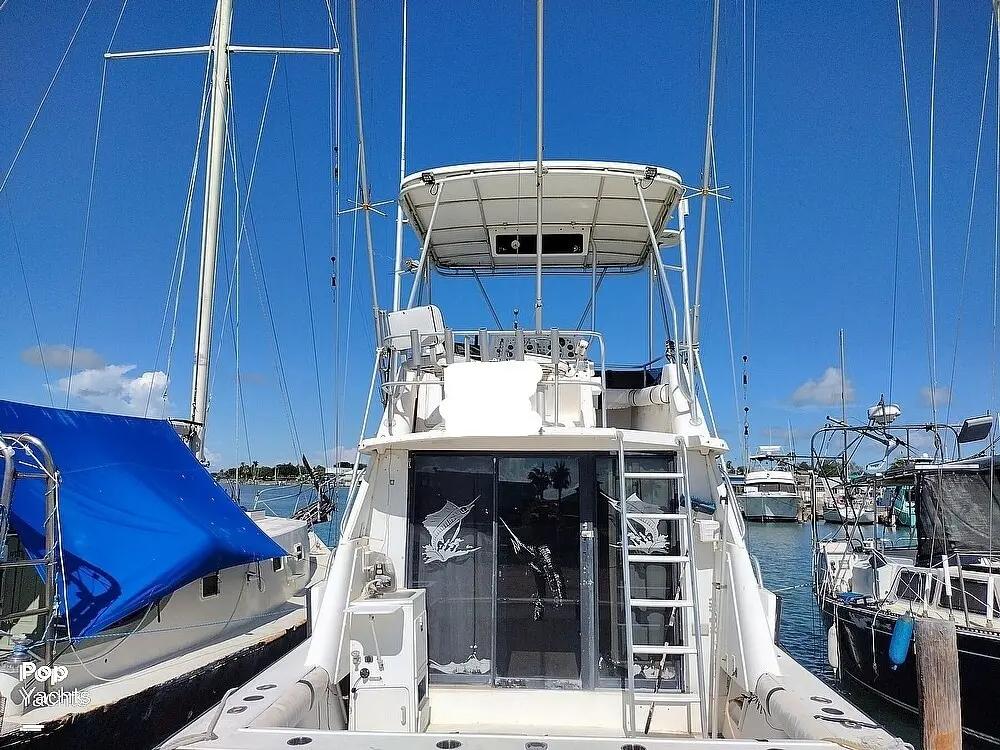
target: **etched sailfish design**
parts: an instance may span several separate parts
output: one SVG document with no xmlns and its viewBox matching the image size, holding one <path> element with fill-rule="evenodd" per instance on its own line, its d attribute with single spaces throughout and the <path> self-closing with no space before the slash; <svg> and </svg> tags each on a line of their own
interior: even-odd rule
<svg viewBox="0 0 1000 750">
<path fill-rule="evenodd" d="M 470 554 L 480 549 L 480 547 L 470 547 L 461 535 L 461 525 L 481 496 L 477 496 L 473 501 L 466 505 L 459 506 L 448 500 L 441 509 L 427 516 L 422 523 L 430 535 L 430 543 L 423 546 L 424 554 L 423 559 L 425 563 L 436 562 L 443 562 Z"/>
<path fill-rule="evenodd" d="M 667 552 L 670 542 L 669 537 L 661 533 L 658 519 L 638 518 L 628 518 L 628 527 L 629 545 L 635 552 Z M 626 506 L 631 513 L 663 513 L 662 509 L 643 500 L 634 493 L 626 499 Z M 620 513 L 621 509 L 618 502 L 603 492 L 600 493 L 616 512 Z"/>
</svg>

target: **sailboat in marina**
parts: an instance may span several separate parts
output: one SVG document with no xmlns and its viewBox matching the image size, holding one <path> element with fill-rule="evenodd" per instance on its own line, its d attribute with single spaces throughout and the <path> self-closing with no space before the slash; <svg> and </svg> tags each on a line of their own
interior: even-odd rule
<svg viewBox="0 0 1000 750">
<path fill-rule="evenodd" d="M 333 553 L 313 534 L 308 520 L 272 517 L 261 511 L 246 513 L 212 478 L 204 461 L 216 264 L 225 160 L 232 3 L 224 0 L 217 7 L 211 44 L 203 50 L 211 53 L 209 140 L 191 418 L 171 421 L 92 413 L 0 400 L 0 745 L 23 747 L 151 747 L 220 698 L 228 688 L 244 680 L 305 639 L 313 585 L 324 580 Z"/>
<path fill-rule="evenodd" d="M 678 172 L 649 164 L 542 159 L 541 2 L 538 3 L 538 149 L 536 162 L 476 163 L 428 168 L 401 179 L 399 206 L 421 249 L 407 303 L 397 291 L 392 310 L 381 311 L 372 389 L 385 405 L 377 429 L 358 446 L 369 462 L 347 505 L 341 539 L 310 638 L 170 739 L 165 748 L 437 748 L 645 748 L 807 740 L 809 748 L 904 746 L 776 645 L 778 601 L 755 575 L 724 461 L 728 449 L 707 411 L 689 275 L 686 194 Z M 612 342 L 593 325 L 585 330 L 545 326 L 543 289 L 552 278 L 578 277 L 594 310 L 598 301 L 597 276 L 648 273 L 668 312 L 659 323 L 668 333 L 661 365 L 609 366 L 606 353 Z M 420 300 L 430 272 L 475 284 L 481 274 L 534 278 L 535 315 L 532 327 L 451 323 L 443 308 Z"/>
</svg>

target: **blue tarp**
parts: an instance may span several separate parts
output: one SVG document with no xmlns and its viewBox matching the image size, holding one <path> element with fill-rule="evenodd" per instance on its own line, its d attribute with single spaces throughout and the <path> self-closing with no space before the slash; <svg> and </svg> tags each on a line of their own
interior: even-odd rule
<svg viewBox="0 0 1000 750">
<path fill-rule="evenodd" d="M 0 401 L 0 432 L 35 435 L 49 449 L 62 480 L 59 492 L 62 550 L 65 567 L 70 632 L 74 638 L 92 635 L 184 585 L 219 569 L 288 554 L 263 532 L 208 474 L 167 421 L 74 411 Z M 31 556 L 41 558 L 45 552 L 45 505 L 43 480 L 24 479 L 16 482 L 10 521 Z M 64 587 L 59 580 L 60 612 L 65 613 Z"/>
</svg>

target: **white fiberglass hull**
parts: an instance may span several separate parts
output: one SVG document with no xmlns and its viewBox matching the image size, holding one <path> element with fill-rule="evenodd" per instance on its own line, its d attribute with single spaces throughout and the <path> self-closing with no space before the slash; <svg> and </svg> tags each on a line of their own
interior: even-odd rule
<svg viewBox="0 0 1000 750">
<path fill-rule="evenodd" d="M 824 510 L 823 518 L 825 522 L 837 524 L 849 524 L 870 525 L 875 523 L 876 519 L 876 512 L 874 507 L 868 506 L 840 505 L 827 506 Z"/>
<path fill-rule="evenodd" d="M 797 495 L 790 495 L 786 494 L 776 495 L 760 493 L 743 495 L 743 512 L 745 519 L 753 521 L 798 521 L 800 513 L 800 501 Z"/>
</svg>

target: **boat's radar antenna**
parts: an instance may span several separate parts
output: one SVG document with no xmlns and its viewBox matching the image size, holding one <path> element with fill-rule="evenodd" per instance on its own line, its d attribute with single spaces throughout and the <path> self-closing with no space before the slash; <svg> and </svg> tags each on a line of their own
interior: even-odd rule
<svg viewBox="0 0 1000 750">
<path fill-rule="evenodd" d="M 870 422 L 882 426 L 886 426 L 891 424 L 900 416 L 901 412 L 900 408 L 896 405 L 892 404 L 886 404 L 881 399 L 878 404 L 868 409 L 868 417 Z"/>
</svg>

